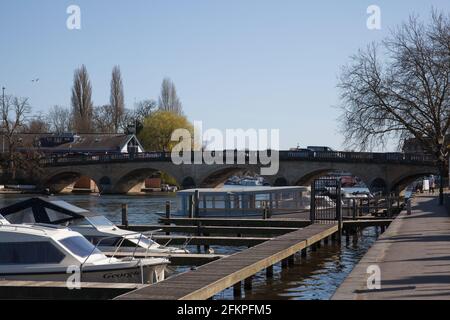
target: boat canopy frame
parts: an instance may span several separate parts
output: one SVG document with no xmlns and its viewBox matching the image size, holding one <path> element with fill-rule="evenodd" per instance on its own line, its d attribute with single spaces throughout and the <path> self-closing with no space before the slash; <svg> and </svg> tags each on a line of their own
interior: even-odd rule
<svg viewBox="0 0 450 320">
<path fill-rule="evenodd" d="M 55 225 L 78 219 L 82 219 L 88 217 L 96 216 L 99 214 L 94 214 L 87 210 L 73 205 L 63 200 L 56 198 L 35 197 L 28 199 L 0 208 L 0 215 L 7 219 L 8 216 L 31 208 L 31 210 L 34 220 L 39 223 Z M 46 208 L 68 217 L 52 221 L 49 216 L 49 213 Z"/>
</svg>

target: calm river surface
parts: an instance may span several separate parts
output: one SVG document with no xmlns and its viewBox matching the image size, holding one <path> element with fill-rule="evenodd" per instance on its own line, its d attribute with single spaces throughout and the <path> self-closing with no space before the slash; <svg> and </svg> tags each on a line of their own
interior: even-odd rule
<svg viewBox="0 0 450 320">
<path fill-rule="evenodd" d="M 296 257 L 295 265 L 281 271 L 280 265 L 274 265 L 274 277 L 266 281 L 265 272 L 258 273 L 254 279 L 252 291 L 243 293 L 243 299 L 329 299 L 341 283 L 368 249 L 375 242 L 377 235 L 374 228 L 366 228 L 356 243 L 351 240 L 348 244 L 342 241 L 342 245 L 332 245 L 324 246 L 313 253 L 309 253 L 306 258 Z M 166 201 L 172 201 L 172 210 L 176 210 L 176 195 L 148 195 L 142 196 L 110 195 L 62 195 L 57 197 L 73 204 L 104 215 L 114 222 L 120 224 L 121 220 L 121 203 L 128 203 L 129 220 L 130 224 L 146 223 L 150 224 L 157 223 L 158 217 L 155 213 L 164 211 Z M 9 195 L 1 194 L 0 199 L 0 207 L 31 197 L 28 195 Z M 216 253 L 232 253 L 244 249 L 233 247 L 213 247 Z M 227 289 L 213 298 L 217 299 L 233 299 L 232 289 Z M 197 248 L 190 248 L 193 252 Z"/>
</svg>

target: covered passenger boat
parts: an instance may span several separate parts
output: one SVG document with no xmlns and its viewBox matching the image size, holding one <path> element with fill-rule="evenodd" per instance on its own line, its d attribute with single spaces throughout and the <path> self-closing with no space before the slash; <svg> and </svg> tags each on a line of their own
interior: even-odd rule
<svg viewBox="0 0 450 320">
<path fill-rule="evenodd" d="M 271 216 L 276 215 L 307 211 L 310 207 L 310 188 L 303 186 L 267 187 L 245 187 L 232 186 L 221 188 L 204 188 L 183 190 L 177 193 L 178 201 L 178 216 L 193 216 L 197 214 L 200 217 L 236 217 L 259 216 L 263 215 L 264 207 L 268 211 Z M 198 196 L 198 211 L 194 201 L 197 194 Z"/>
</svg>

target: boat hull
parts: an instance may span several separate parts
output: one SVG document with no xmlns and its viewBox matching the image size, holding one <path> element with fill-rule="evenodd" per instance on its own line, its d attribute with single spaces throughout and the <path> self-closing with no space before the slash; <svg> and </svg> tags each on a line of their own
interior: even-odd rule
<svg viewBox="0 0 450 320">
<path fill-rule="evenodd" d="M 80 282 L 130 283 L 135 283 L 139 284 L 143 283 L 148 284 L 155 283 L 164 280 L 166 271 L 166 265 L 147 265 L 142 267 L 138 266 L 125 267 L 90 270 L 82 270 L 80 278 Z M 29 272 L 17 273 L 6 273 L 0 274 L 0 280 L 37 281 L 53 281 L 64 282 L 68 281 L 73 282 L 75 278 L 72 273 L 68 273 L 64 270 L 57 271 L 43 272 L 29 270 Z"/>
</svg>

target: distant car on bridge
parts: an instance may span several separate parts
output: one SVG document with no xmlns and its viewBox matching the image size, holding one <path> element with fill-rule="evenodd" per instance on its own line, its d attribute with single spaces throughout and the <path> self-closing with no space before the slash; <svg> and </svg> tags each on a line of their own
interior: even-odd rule
<svg viewBox="0 0 450 320">
<path fill-rule="evenodd" d="M 331 148 L 326 146 L 307 146 L 307 148 L 306 149 L 310 151 L 317 152 L 324 152 L 329 151 L 331 152 L 336 151 Z"/>
</svg>

